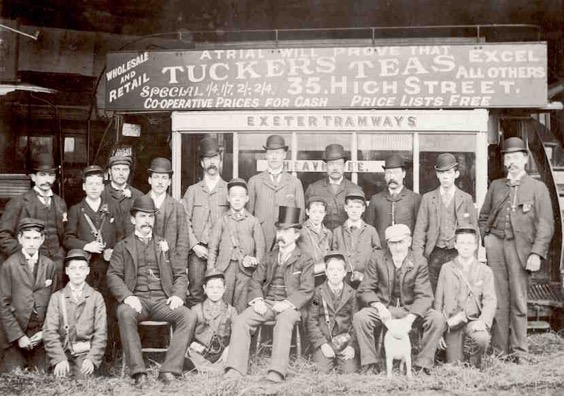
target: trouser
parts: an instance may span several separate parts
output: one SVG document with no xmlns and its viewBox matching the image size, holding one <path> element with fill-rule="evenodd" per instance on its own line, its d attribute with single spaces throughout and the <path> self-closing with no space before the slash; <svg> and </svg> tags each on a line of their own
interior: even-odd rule
<svg viewBox="0 0 564 396">
<path fill-rule="evenodd" d="M 247 298 L 248 292 L 248 285 L 251 277 L 240 270 L 238 261 L 231 260 L 224 273 L 226 285 L 225 286 L 224 301 L 236 308 L 238 314 L 242 313 L 248 306 L 248 302 Z"/>
<path fill-rule="evenodd" d="M 251 338 L 251 333 L 255 331 L 262 323 L 274 320 L 276 323 L 273 330 L 272 356 L 269 371 L 274 371 L 285 377 L 288 369 L 292 331 L 294 326 L 300 319 L 301 315 L 299 311 L 291 308 L 277 314 L 271 308 L 273 302 L 267 301 L 267 310 L 265 314 L 261 315 L 255 312 L 253 306 L 249 307 L 234 319 L 232 326 L 231 342 L 230 343 L 226 369 L 233 369 L 243 374 L 247 374 L 250 350 Z"/>
<path fill-rule="evenodd" d="M 207 266 L 207 260 L 199 258 L 194 252 L 190 252 L 188 259 L 188 278 L 189 282 L 188 289 L 189 293 L 185 304 L 190 307 L 202 302 L 205 298 L 203 287 L 203 282 L 205 273 Z"/>
<path fill-rule="evenodd" d="M 475 330 L 474 325 L 475 321 L 472 321 L 460 328 L 454 331 L 449 331 L 445 333 L 444 337 L 447 349 L 446 352 L 447 362 L 449 363 L 463 361 L 466 356 L 471 364 L 479 368 L 481 365 L 481 359 L 487 348 L 491 340 L 491 336 L 488 330 Z"/>
<path fill-rule="evenodd" d="M 4 355 L 3 359 L 0 363 L 0 372 L 10 372 L 17 368 L 28 368 L 34 370 L 45 371 L 48 366 L 48 361 L 45 349 L 43 343 L 41 343 L 31 350 L 22 349 L 18 346 L 18 342 L 14 341 L 3 351 Z M 30 320 L 30 325 L 25 332 L 26 336 L 30 337 L 42 330 L 42 324 L 34 320 Z"/>
<path fill-rule="evenodd" d="M 73 379 L 78 380 L 84 380 L 88 377 L 81 372 L 83 363 L 87 356 L 87 354 L 82 354 L 77 356 L 73 356 L 67 352 L 66 354 L 70 369 L 70 375 Z"/>
<path fill-rule="evenodd" d="M 457 250 L 453 248 L 452 249 L 435 247 L 429 256 L 428 263 L 429 277 L 433 292 L 435 294 L 436 289 L 441 268 L 443 264 L 456 258 L 458 254 Z"/>
<path fill-rule="evenodd" d="M 361 365 L 376 364 L 380 364 L 381 358 L 377 353 L 376 346 L 375 331 L 380 331 L 383 325 L 380 319 L 378 309 L 371 307 L 365 307 L 354 315 L 353 320 L 353 325 L 359 346 Z M 418 317 L 414 322 L 412 326 L 412 331 L 419 328 L 423 329 L 423 336 L 421 341 L 420 350 L 414 364 L 419 367 L 430 368 L 433 366 L 434 358 L 439 342 L 446 327 L 445 319 L 441 313 L 430 308 L 423 317 Z M 404 317 L 410 313 L 404 308 L 388 307 L 393 319 L 399 319 Z"/>
<path fill-rule="evenodd" d="M 131 375 L 146 372 L 141 349 L 141 342 L 138 330 L 138 323 L 145 320 L 166 321 L 173 325 L 174 331 L 165 359 L 160 369 L 161 372 L 170 372 L 179 376 L 182 372 L 185 352 L 192 338 L 197 319 L 196 314 L 184 306 L 179 307 L 172 311 L 166 303 L 167 298 L 147 298 L 139 297 L 142 307 L 141 313 L 137 313 L 133 308 L 123 303 L 118 306 L 117 313 L 122 344 Z"/>
<path fill-rule="evenodd" d="M 485 239 L 485 243 L 488 265 L 493 270 L 497 300 L 497 306 L 495 318 L 492 327 L 492 344 L 495 349 L 506 354 L 527 352 L 527 296 L 530 276 L 524 268 L 518 256 L 515 240 L 502 239 L 490 233 Z"/>
<path fill-rule="evenodd" d="M 331 372 L 334 368 L 338 373 L 350 374 L 356 372 L 358 368 L 358 358 L 356 354 L 354 358 L 347 360 L 343 359 L 342 353 L 336 353 L 334 358 L 327 358 L 323 353 L 320 346 L 314 351 L 313 356 L 313 360 L 317 366 L 319 372 L 327 374 Z"/>
</svg>

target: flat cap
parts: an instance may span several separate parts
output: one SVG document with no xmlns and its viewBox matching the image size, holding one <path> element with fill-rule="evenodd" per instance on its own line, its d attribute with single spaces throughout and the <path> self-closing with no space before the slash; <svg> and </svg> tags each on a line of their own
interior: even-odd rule
<svg viewBox="0 0 564 396">
<path fill-rule="evenodd" d="M 233 178 L 233 179 L 229 181 L 227 186 L 228 188 L 228 190 L 235 186 L 240 186 L 244 188 L 248 191 L 248 188 L 247 183 L 244 179 L 240 178 Z"/>
<path fill-rule="evenodd" d="M 87 262 L 89 262 L 90 258 L 90 253 L 87 252 L 81 249 L 71 249 L 67 254 L 64 260 L 64 263 L 67 263 L 68 261 L 75 260 L 83 260 Z"/>
<path fill-rule="evenodd" d="M 21 219 L 18 225 L 18 232 L 21 232 L 27 229 L 38 229 L 39 231 L 43 231 L 45 227 L 45 223 L 41 220 L 27 217 L 22 219 Z"/>
<path fill-rule="evenodd" d="M 112 168 L 110 167 L 117 165 L 126 165 L 130 167 L 131 167 L 133 162 L 131 157 L 119 154 L 112 156 L 109 160 L 108 167 Z"/>
<path fill-rule="evenodd" d="M 385 233 L 385 237 L 386 241 L 391 242 L 397 242 L 402 240 L 406 237 L 411 236 L 411 232 L 408 226 L 404 224 L 395 224 L 386 228 Z"/>
<path fill-rule="evenodd" d="M 221 271 L 215 268 L 211 268 L 207 270 L 206 271 L 204 275 L 204 281 L 206 281 L 213 278 L 220 278 L 225 279 L 224 273 Z"/>
</svg>

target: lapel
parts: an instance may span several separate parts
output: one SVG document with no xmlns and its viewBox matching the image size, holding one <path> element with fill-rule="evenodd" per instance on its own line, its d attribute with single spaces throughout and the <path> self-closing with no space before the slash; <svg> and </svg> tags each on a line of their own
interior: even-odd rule
<svg viewBox="0 0 564 396">
<path fill-rule="evenodd" d="M 293 270 L 293 265 L 297 260 L 301 254 L 301 253 L 297 247 L 297 245 L 292 252 L 291 252 L 289 257 L 284 265 L 285 267 L 285 273 L 287 276 L 287 272 Z"/>
<path fill-rule="evenodd" d="M 344 283 L 343 286 L 339 303 L 337 307 L 335 308 L 335 312 L 339 312 L 343 307 L 349 300 L 351 295 L 355 293 L 354 289 L 353 289 L 346 283 Z"/>
<path fill-rule="evenodd" d="M 388 300 L 391 301 L 391 295 L 393 287 L 394 280 L 395 266 L 394 266 L 391 254 L 388 252 L 386 252 L 385 257 L 385 263 L 387 272 L 388 290 Z"/>
<path fill-rule="evenodd" d="M 438 188 L 432 192 L 431 201 L 432 205 L 434 205 L 435 211 L 435 216 L 438 220 L 437 223 L 440 224 L 441 216 L 441 212 L 440 207 L 441 203 L 440 188 Z"/>
<path fill-rule="evenodd" d="M 272 181 L 268 171 L 263 171 L 259 176 L 262 181 L 262 184 L 272 190 L 276 190 L 276 187 Z"/>
<path fill-rule="evenodd" d="M 19 256 L 19 264 L 18 270 L 20 273 L 20 278 L 25 284 L 28 288 L 33 290 L 35 287 L 35 281 L 33 277 L 33 273 L 30 270 L 26 259 L 22 252 L 18 252 Z M 35 265 L 39 265 L 39 260 L 42 258 L 40 253 L 38 263 Z"/>
<path fill-rule="evenodd" d="M 275 249 L 268 253 L 266 264 L 266 284 L 270 284 L 272 281 L 274 273 L 275 266 L 278 265 L 278 256 L 279 250 L 277 246 Z"/>
<path fill-rule="evenodd" d="M 169 218 L 171 218 L 173 214 L 174 204 L 174 199 L 170 196 L 167 194 L 165 198 L 161 207 L 162 210 L 164 210 L 164 220 L 163 229 L 166 229 L 168 224 Z"/>
<path fill-rule="evenodd" d="M 464 197 L 462 191 L 457 187 L 455 187 L 455 193 L 453 198 L 454 202 L 455 210 L 455 215 L 456 219 L 458 217 L 457 215 L 461 209 L 462 206 L 464 201 Z"/>
<path fill-rule="evenodd" d="M 532 203 L 533 199 L 532 195 L 533 193 L 533 186 L 532 179 L 527 173 L 521 177 L 519 188 L 518 186 L 517 191 L 517 196 L 516 203 L 517 205 L 525 203 Z"/>
<path fill-rule="evenodd" d="M 137 274 L 138 266 L 138 261 L 137 252 L 135 246 L 136 241 L 135 238 L 136 238 L 134 234 L 132 234 L 124 240 L 125 247 L 131 256 L 134 269 L 134 274 L 136 275 Z"/>
<path fill-rule="evenodd" d="M 39 258 L 37 264 L 36 262 L 37 268 L 37 274 L 34 281 L 34 290 L 37 290 L 43 287 L 45 287 L 46 273 L 46 265 L 44 257 L 43 258 L 41 254 L 39 254 Z M 31 274 L 32 280 L 33 278 L 33 274 Z"/>
<path fill-rule="evenodd" d="M 412 251 L 409 251 L 407 256 L 403 264 L 402 263 L 400 278 L 400 293 L 402 292 L 403 288 L 404 280 L 408 272 L 412 270 L 414 267 L 413 260 L 413 256 L 411 252 Z"/>
<path fill-rule="evenodd" d="M 281 175 L 280 182 L 276 188 L 276 190 L 281 190 L 285 188 L 286 188 L 287 185 L 290 184 L 291 179 L 291 175 L 288 172 L 284 171 L 283 171 Z"/>
<path fill-rule="evenodd" d="M 321 287 L 320 292 L 322 297 L 325 301 L 330 312 L 336 312 L 336 309 L 333 302 L 333 292 L 331 291 L 329 286 L 327 282 L 324 282 Z"/>
</svg>

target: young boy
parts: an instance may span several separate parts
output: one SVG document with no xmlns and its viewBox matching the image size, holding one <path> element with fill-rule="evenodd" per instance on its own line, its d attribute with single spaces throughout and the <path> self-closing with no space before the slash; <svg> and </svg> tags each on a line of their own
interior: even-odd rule
<svg viewBox="0 0 564 396">
<path fill-rule="evenodd" d="M 90 272 L 89 263 L 89 253 L 79 249 L 71 249 L 65 257 L 65 272 L 69 278 L 69 282 L 64 289 L 54 293 L 49 303 L 44 328 L 44 339 L 45 347 L 55 377 L 64 377 L 70 374 L 77 379 L 84 379 L 92 374 L 100 365 L 105 351 L 107 338 L 106 319 L 106 309 L 103 296 L 85 281 Z"/>
<path fill-rule="evenodd" d="M 343 373 L 352 373 L 357 370 L 356 345 L 352 322 L 354 315 L 358 310 L 355 290 L 343 281 L 346 275 L 346 259 L 344 253 L 337 251 L 332 251 L 324 257 L 326 268 L 325 272 L 327 278 L 326 282 L 316 288 L 308 310 L 307 329 L 309 339 L 314 349 L 313 359 L 317 366 L 319 371 L 323 373 L 329 373 L 334 368 Z"/>
<path fill-rule="evenodd" d="M 442 266 L 438 281 L 435 297 L 434 309 L 443 313 L 447 321 L 448 329 L 441 344 L 446 350 L 447 363 L 464 360 L 464 352 L 467 352 L 470 363 L 477 367 L 481 367 L 481 358 L 490 343 L 490 330 L 496 310 L 497 302 L 495 293 L 493 272 L 487 265 L 479 262 L 475 257 L 475 253 L 478 246 L 478 235 L 475 227 L 469 226 L 462 226 L 456 229 L 455 238 L 455 245 L 458 255 L 454 260 L 449 261 Z M 463 347 L 470 344 L 469 348 Z"/>
<path fill-rule="evenodd" d="M 355 289 L 357 289 L 364 276 L 365 269 L 374 250 L 381 249 L 381 243 L 376 229 L 372 226 L 364 222 L 361 217 L 366 209 L 366 201 L 364 192 L 359 189 L 350 189 L 345 196 L 345 211 L 348 217 L 344 224 L 336 228 L 333 233 L 333 250 L 340 250 L 344 252 L 347 263 L 347 282 Z"/>
<path fill-rule="evenodd" d="M 196 305 L 190 309 L 197 315 L 197 322 L 194 335 L 194 340 L 189 347 L 186 354 L 187 359 L 189 359 L 196 370 L 200 372 L 209 372 L 222 373 L 224 369 L 224 363 L 227 357 L 228 349 L 231 333 L 231 324 L 237 313 L 234 307 L 226 303 L 222 300 L 225 290 L 225 281 L 224 274 L 217 270 L 212 269 L 206 271 L 204 278 L 204 291 L 207 297 L 203 302 Z"/>
<path fill-rule="evenodd" d="M 228 199 L 231 209 L 219 219 L 213 228 L 209 245 L 208 270 L 215 269 L 224 273 L 225 279 L 225 288 L 224 301 L 236 307 L 238 314 L 247 308 L 247 292 L 249 280 L 258 264 L 263 260 L 266 251 L 265 238 L 259 220 L 245 210 L 245 205 L 249 199 L 246 181 L 237 178 L 228 182 Z"/>
<path fill-rule="evenodd" d="M 2 325 L 0 331 L 0 345 L 4 350 L 4 358 L 1 371 L 8 372 L 18 367 L 43 370 L 46 368 L 45 350 L 41 344 L 42 340 L 42 328 L 50 295 L 58 289 L 59 269 L 57 264 L 38 252 L 45 239 L 44 232 L 44 224 L 41 220 L 25 218 L 20 221 L 18 228 L 17 239 L 22 249 L 10 256 L 0 267 L 0 314 Z"/>
<path fill-rule="evenodd" d="M 324 226 L 323 221 L 327 212 L 327 201 L 322 196 L 313 196 L 308 199 L 306 206 L 306 213 L 308 217 L 302 228 L 298 242 L 298 246 L 302 250 L 310 253 L 314 261 L 314 273 L 316 282 L 316 286 L 321 285 L 325 279 L 325 264 L 323 260 L 325 255 L 331 250 L 333 235 L 331 231 Z"/>
</svg>

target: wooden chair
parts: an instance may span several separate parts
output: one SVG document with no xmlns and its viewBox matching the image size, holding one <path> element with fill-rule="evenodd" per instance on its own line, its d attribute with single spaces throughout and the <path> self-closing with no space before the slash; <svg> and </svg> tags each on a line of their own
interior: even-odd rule
<svg viewBox="0 0 564 396">
<path fill-rule="evenodd" d="M 276 323 L 274 320 L 265 322 L 258 327 L 256 335 L 255 354 L 256 357 L 260 353 L 261 349 L 268 348 L 272 348 L 272 340 L 264 342 L 262 340 L 262 331 L 264 326 L 274 327 Z M 299 321 L 294 324 L 293 331 L 293 338 L 294 342 L 291 346 L 291 348 L 295 348 L 296 354 L 296 358 L 300 358 L 302 353 L 302 347 L 300 329 L 300 325 L 301 321 Z"/>
</svg>

